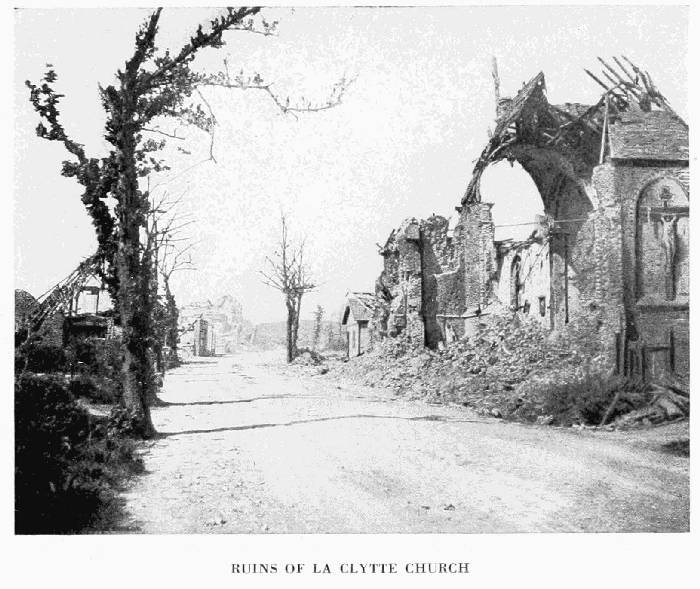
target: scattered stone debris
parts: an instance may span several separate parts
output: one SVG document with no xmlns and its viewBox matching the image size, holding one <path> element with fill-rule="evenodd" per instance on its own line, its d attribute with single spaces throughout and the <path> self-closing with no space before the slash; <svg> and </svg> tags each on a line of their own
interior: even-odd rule
<svg viewBox="0 0 700 589">
<path fill-rule="evenodd" d="M 298 365 L 307 366 L 317 366 L 321 364 L 326 358 L 318 352 L 314 350 L 306 348 L 301 348 L 298 355 L 294 360 L 293 363 Z"/>
<path fill-rule="evenodd" d="M 207 521 L 205 525 L 211 527 L 220 526 L 226 524 L 227 521 L 222 514 L 218 514 L 214 517 Z"/>
<path fill-rule="evenodd" d="M 438 403 L 458 403 L 483 415 L 544 425 L 621 428 L 685 418 L 689 411 L 688 390 L 680 381 L 651 383 L 628 379 L 610 373 L 606 366 L 603 349 L 594 343 L 599 320 L 594 315 L 572 324 L 566 333 L 552 334 L 538 323 L 512 313 L 504 312 L 486 317 L 472 337 L 462 338 L 443 350 L 430 350 L 402 335 L 381 341 L 369 352 L 351 362 L 333 364 L 333 373 L 368 385 L 392 388 L 397 395 Z"/>
</svg>

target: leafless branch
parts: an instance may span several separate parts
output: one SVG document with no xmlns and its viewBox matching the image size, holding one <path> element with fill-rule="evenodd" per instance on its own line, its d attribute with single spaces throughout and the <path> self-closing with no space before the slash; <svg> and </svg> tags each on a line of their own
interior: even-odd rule
<svg viewBox="0 0 700 589">
<path fill-rule="evenodd" d="M 185 139 L 184 137 L 176 136 L 178 135 L 168 133 L 158 129 L 143 128 L 143 131 L 147 132 L 160 134 L 170 138 L 176 139 L 182 141 L 186 140 Z"/>
<path fill-rule="evenodd" d="M 209 153 L 209 157 L 214 163 L 218 163 L 217 162 L 214 156 L 215 129 L 217 121 L 212 108 L 210 104 L 204 96 L 199 88 L 197 86 L 196 90 L 202 101 L 207 108 L 212 119 L 213 123 L 210 127 L 209 132 L 210 138 Z"/>
<path fill-rule="evenodd" d="M 231 75 L 228 65 L 228 61 L 224 59 L 224 70 L 213 75 L 203 75 L 198 77 L 197 85 L 204 86 L 213 86 L 231 89 L 248 90 L 256 90 L 265 93 L 283 114 L 292 114 L 296 117 L 296 113 L 309 112 L 318 112 L 328 110 L 341 104 L 348 89 L 356 79 L 354 78 L 349 79 L 345 76 L 333 86 L 327 100 L 321 103 L 314 103 L 302 97 L 296 104 L 292 103 L 289 97 L 283 98 L 272 89 L 273 83 L 264 81 L 258 73 L 247 77 L 241 70 L 236 76 Z"/>
</svg>

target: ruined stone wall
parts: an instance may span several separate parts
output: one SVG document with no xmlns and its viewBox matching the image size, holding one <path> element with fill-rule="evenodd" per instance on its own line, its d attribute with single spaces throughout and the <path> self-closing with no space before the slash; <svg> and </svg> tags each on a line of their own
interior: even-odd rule
<svg viewBox="0 0 700 589">
<path fill-rule="evenodd" d="M 494 235 L 495 229 L 491 213 L 492 204 L 479 202 L 465 205 L 460 210 L 461 262 L 464 267 L 464 300 L 465 312 L 469 313 L 482 309 L 487 306 L 491 298 L 491 285 L 492 279 L 497 269 Z"/>
<path fill-rule="evenodd" d="M 415 218 L 405 220 L 394 234 L 383 251 L 384 269 L 381 280 L 387 299 L 376 312 L 375 321 L 385 322 L 387 335 L 392 337 L 405 332 L 414 341 L 424 344 L 424 328 L 422 314 L 422 267 L 420 245 L 420 224 Z"/>
<path fill-rule="evenodd" d="M 621 368 L 623 362 L 621 356 L 620 342 L 624 336 L 625 308 L 623 293 L 621 194 L 617 185 L 615 166 L 610 163 L 604 163 L 594 169 L 592 185 L 596 195 L 597 207 L 581 230 L 582 235 L 589 236 L 592 242 L 591 254 L 586 263 L 582 263 L 586 270 L 581 273 L 587 287 L 582 289 L 585 303 L 589 309 L 595 310 L 601 316 L 601 327 L 600 334 L 601 342 L 609 351 L 610 367 Z"/>
<path fill-rule="evenodd" d="M 457 269 L 444 272 L 435 276 L 437 289 L 437 321 L 443 335 L 443 340 L 447 345 L 453 340 L 463 337 L 465 333 L 463 315 L 465 310 L 464 303 L 464 267 L 460 264 Z"/>
<path fill-rule="evenodd" d="M 586 311 L 584 302 L 586 298 L 585 292 L 590 283 L 589 271 L 592 267 L 590 263 L 595 239 L 589 220 L 592 209 L 592 205 L 578 183 L 570 179 L 565 179 L 548 201 L 547 212 L 553 220 L 549 236 L 550 266 L 550 279 L 551 289 L 549 305 L 551 328 L 562 329 L 567 323 Z"/>
<path fill-rule="evenodd" d="M 494 291 L 495 296 L 502 305 L 513 308 L 517 297 L 517 312 L 535 319 L 546 327 L 550 326 L 549 308 L 550 288 L 550 271 L 549 248 L 546 236 L 541 235 L 538 240 L 504 245 L 499 260 L 498 278 Z"/>
<path fill-rule="evenodd" d="M 434 348 L 444 341 L 446 336 L 444 323 L 438 316 L 441 310 L 437 276 L 454 268 L 455 264 L 455 249 L 453 240 L 449 233 L 449 220 L 441 216 L 433 216 L 420 222 L 420 238 L 422 289 L 422 312 L 425 329 L 425 344 L 429 347 Z"/>
<path fill-rule="evenodd" d="M 439 316 L 442 306 L 441 301 L 451 300 L 452 294 L 440 294 L 437 277 L 457 269 L 457 261 L 460 257 L 456 242 L 450 232 L 448 219 L 434 215 L 425 220 L 406 219 L 392 235 L 383 250 L 384 268 L 376 287 L 378 302 L 372 320 L 373 330 L 378 338 L 387 336 L 392 337 L 402 333 L 408 334 L 412 340 L 431 347 L 436 347 L 445 340 L 445 324 Z M 456 296 L 463 298 L 462 286 Z"/>
</svg>

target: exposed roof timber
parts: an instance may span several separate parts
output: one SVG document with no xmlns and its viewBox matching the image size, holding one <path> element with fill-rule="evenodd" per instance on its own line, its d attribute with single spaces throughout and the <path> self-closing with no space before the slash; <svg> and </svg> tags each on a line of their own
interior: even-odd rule
<svg viewBox="0 0 700 589">
<path fill-rule="evenodd" d="M 577 107 L 571 114 L 570 105 L 558 106 L 547 102 L 544 74 L 541 72 L 524 85 L 497 119 L 495 129 L 474 167 L 473 174 L 461 203 L 477 202 L 481 200 L 479 189 L 481 174 L 489 164 L 505 157 L 509 157 L 507 148 L 519 143 L 536 147 L 545 147 L 566 152 L 573 150 L 586 162 L 599 161 L 598 154 L 588 154 L 590 146 L 601 141 L 607 108 L 613 117 L 628 111 L 650 111 L 652 105 L 677 117 L 667 100 L 656 87 L 647 71 L 643 71 L 624 55 L 621 60 L 612 56 L 617 68 L 598 56 L 598 60 L 603 66 L 602 74 L 607 83 L 587 69 L 583 69 L 604 91 L 600 99 L 581 114 Z M 551 120 L 557 127 L 552 129 Z"/>
<path fill-rule="evenodd" d="M 589 107 L 579 116 L 570 113 L 563 107 L 552 105 L 546 99 L 544 74 L 540 72 L 522 88 L 511 101 L 507 110 L 499 117 L 493 134 L 475 165 L 473 175 L 462 202 L 477 202 L 481 200 L 479 189 L 480 178 L 483 171 L 489 164 L 507 156 L 507 149 L 518 143 L 528 144 L 540 147 L 575 144 L 581 140 L 581 136 L 592 133 L 597 137 L 601 134 L 601 125 L 595 121 L 596 113 L 603 103 L 602 99 L 595 106 Z M 581 107 L 577 106 L 574 110 L 579 111 Z M 510 130 L 515 124 L 515 131 Z"/>
<path fill-rule="evenodd" d="M 494 137 L 498 136 L 518 119 L 527 105 L 531 102 L 533 98 L 541 98 L 546 102 L 546 98 L 544 94 L 546 88 L 544 76 L 543 72 L 540 72 L 526 84 L 521 89 L 511 101 L 508 108 L 498 119 L 494 133 Z"/>
<path fill-rule="evenodd" d="M 600 57 L 596 58 L 604 67 L 603 73 L 613 84 L 614 88 L 622 90 L 628 100 L 633 100 L 643 110 L 649 110 L 648 103 L 653 103 L 659 108 L 675 114 L 667 100 L 657 88 L 648 72 L 643 71 L 623 54 L 622 58 L 636 75 L 632 76 L 621 60 L 614 56 L 612 57 L 620 72 Z M 586 71 L 590 76 L 596 79 L 587 69 Z"/>
</svg>

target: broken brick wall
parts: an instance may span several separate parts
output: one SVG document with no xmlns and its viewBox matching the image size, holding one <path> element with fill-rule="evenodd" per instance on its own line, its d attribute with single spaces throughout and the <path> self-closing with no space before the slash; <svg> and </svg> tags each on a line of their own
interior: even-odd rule
<svg viewBox="0 0 700 589">
<path fill-rule="evenodd" d="M 593 207 L 578 183 L 568 177 L 552 197 L 545 210 L 553 218 L 553 225 L 550 230 L 549 242 L 550 262 L 550 280 L 551 288 L 549 305 L 551 325 L 555 329 L 561 329 L 570 321 L 585 310 L 586 291 L 589 287 L 592 269 L 591 258 L 595 236 L 591 230 L 590 215 Z"/>
<path fill-rule="evenodd" d="M 498 249 L 498 276 L 494 291 L 495 297 L 504 305 L 519 313 L 536 319 L 539 323 L 548 328 L 550 324 L 548 305 L 550 294 L 550 271 L 549 248 L 546 232 L 539 230 L 533 238 L 522 242 L 502 242 Z"/>
<path fill-rule="evenodd" d="M 456 270 L 451 270 L 435 275 L 436 285 L 437 307 L 436 318 L 443 335 L 443 341 L 448 344 L 455 339 L 463 337 L 465 332 L 463 315 L 465 310 L 464 305 L 464 269 L 461 264 Z"/>
<path fill-rule="evenodd" d="M 449 220 L 444 217 L 434 215 L 429 218 L 420 222 L 420 241 L 422 292 L 422 310 L 425 332 L 425 343 L 428 347 L 435 348 L 446 338 L 443 323 L 438 317 L 440 310 L 440 303 L 438 293 L 438 281 L 437 276 L 453 268 L 455 264 L 455 249 L 453 239 L 449 234 Z"/>
<path fill-rule="evenodd" d="M 460 211 L 460 235 L 461 263 L 464 267 L 464 306 L 467 313 L 479 311 L 489 304 L 491 296 L 491 283 L 496 267 L 496 257 L 494 241 L 495 229 L 491 213 L 492 203 L 478 202 L 464 205 Z"/>
<path fill-rule="evenodd" d="M 405 220 L 393 234 L 382 251 L 384 259 L 384 269 L 379 281 L 381 286 L 378 290 L 378 295 L 383 301 L 378 307 L 373 322 L 379 322 L 379 332 L 385 331 L 388 336 L 393 337 L 403 332 L 420 344 L 424 344 L 424 328 L 422 314 L 422 268 L 420 246 L 420 224 L 415 218 Z"/>
</svg>

